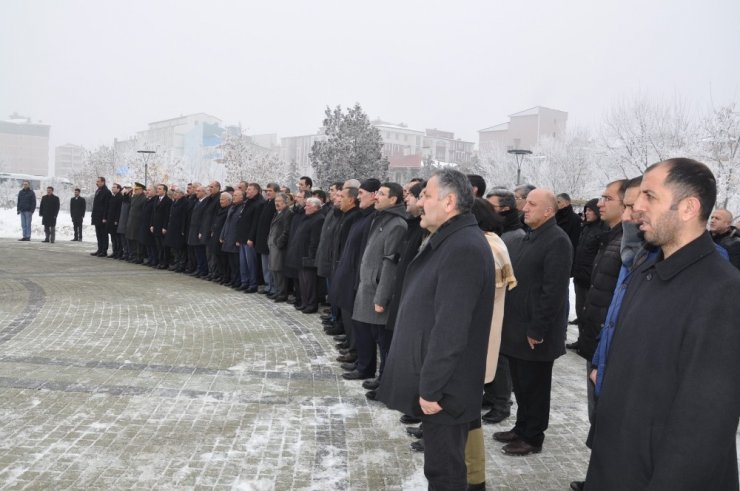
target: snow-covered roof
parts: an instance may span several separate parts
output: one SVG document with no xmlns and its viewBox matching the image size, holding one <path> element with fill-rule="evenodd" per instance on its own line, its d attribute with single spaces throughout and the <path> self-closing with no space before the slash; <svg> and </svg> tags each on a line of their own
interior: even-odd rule
<svg viewBox="0 0 740 491">
<path fill-rule="evenodd" d="M 529 116 L 536 115 L 540 113 L 542 109 L 559 112 L 565 112 L 558 110 L 549 108 L 542 106 L 534 106 L 534 107 L 509 115 L 509 117 L 522 116 Z"/>
</svg>

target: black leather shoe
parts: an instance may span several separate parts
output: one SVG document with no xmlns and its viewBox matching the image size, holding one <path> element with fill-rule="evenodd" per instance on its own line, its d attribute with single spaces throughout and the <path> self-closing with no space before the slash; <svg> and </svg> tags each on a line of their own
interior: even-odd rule
<svg viewBox="0 0 740 491">
<path fill-rule="evenodd" d="M 323 321 L 333 321 L 332 316 L 329 314 L 321 314 L 320 319 Z"/>
<path fill-rule="evenodd" d="M 306 307 L 302 309 L 302 313 L 307 314 L 313 314 L 318 312 L 318 309 L 315 307 Z"/>
<path fill-rule="evenodd" d="M 96 255 L 99 257 L 107 257 L 107 254 L 105 252 L 101 252 Z"/>
<path fill-rule="evenodd" d="M 355 363 L 351 362 L 344 362 L 340 364 L 340 366 L 341 368 L 346 371 L 354 371 L 356 367 Z"/>
<path fill-rule="evenodd" d="M 349 348 L 349 344 L 347 341 L 343 341 L 343 342 L 338 343 L 334 346 L 339 350 L 343 349 L 347 349 Z"/>
<path fill-rule="evenodd" d="M 342 377 L 346 380 L 362 380 L 370 378 L 372 378 L 372 375 L 365 375 L 356 370 L 355 370 L 342 374 Z"/>
<path fill-rule="evenodd" d="M 407 425 L 411 425 L 416 424 L 421 422 L 421 419 L 408 415 L 402 415 L 400 418 L 400 422 Z"/>
<path fill-rule="evenodd" d="M 354 368 L 354 363 L 357 359 L 357 355 L 352 353 L 349 353 L 338 356 L 335 361 L 346 363 L 352 363 Z"/>
<path fill-rule="evenodd" d="M 335 328 L 326 329 L 325 332 L 328 335 L 335 335 L 344 334 L 344 330 L 339 328 L 333 327 Z"/>
<path fill-rule="evenodd" d="M 286 298 L 288 297 L 282 296 L 278 296 L 273 299 L 275 303 L 279 303 L 286 302 Z"/>
<path fill-rule="evenodd" d="M 522 440 L 517 440 L 503 446 L 501 450 L 505 455 L 516 456 L 525 456 L 530 454 L 539 453 L 541 452 L 542 448 L 541 446 L 535 446 L 528 443 Z"/>
<path fill-rule="evenodd" d="M 502 421 L 510 416 L 510 412 L 505 413 L 495 410 L 497 409 L 493 409 L 489 411 L 489 412 L 482 416 L 482 422 L 494 424 Z"/>
<path fill-rule="evenodd" d="M 90 253 L 91 256 L 98 256 L 99 252 L 100 251 L 98 251 Z M 24 239 L 19 239 L 22 240 Z"/>
<path fill-rule="evenodd" d="M 363 382 L 362 386 L 364 389 L 371 390 L 375 390 L 380 386 L 380 382 L 376 379 L 371 379 L 373 380 L 368 380 L 364 382 Z"/>
<path fill-rule="evenodd" d="M 575 342 L 566 344 L 566 348 L 569 349 L 573 350 L 577 350 L 579 349 L 579 345 L 578 341 Z"/>
<path fill-rule="evenodd" d="M 252 294 L 257 292 L 257 287 L 251 287 L 253 288 L 249 288 L 245 290 L 244 289 L 244 293 L 248 294 Z"/>
<path fill-rule="evenodd" d="M 294 308 L 299 311 L 301 311 L 306 308 L 306 306 L 295 304 L 294 303 Z"/>
<path fill-rule="evenodd" d="M 345 355 L 349 353 L 350 352 L 349 348 L 338 348 L 338 351 L 340 355 Z"/>
<path fill-rule="evenodd" d="M 418 440 L 413 442 L 409 445 L 411 449 L 412 450 L 416 452 L 424 452 L 424 446 L 423 439 Z"/>
<path fill-rule="evenodd" d="M 370 400 L 375 401 L 377 397 L 377 394 L 375 390 L 371 390 L 367 392 L 366 393 L 365 395 L 368 400 Z"/>
<path fill-rule="evenodd" d="M 509 443 L 514 442 L 520 440 L 520 436 L 513 431 L 506 431 L 504 432 L 497 432 L 493 433 L 493 439 L 500 442 L 505 443 Z"/>
<path fill-rule="evenodd" d="M 583 481 L 573 481 L 572 483 L 571 481 L 569 488 L 573 491 L 583 491 L 585 486 L 585 482 Z"/>
<path fill-rule="evenodd" d="M 486 484 L 484 480 L 482 483 L 472 484 L 468 483 L 467 490 L 468 491 L 485 491 L 486 489 Z"/>
<path fill-rule="evenodd" d="M 345 334 L 341 335 L 337 335 L 333 337 L 334 341 L 339 342 L 343 342 L 347 339 Z"/>
<path fill-rule="evenodd" d="M 423 427 L 420 425 L 419 427 L 415 427 L 411 426 L 406 428 L 406 431 L 409 435 L 419 439 L 423 438 Z"/>
</svg>

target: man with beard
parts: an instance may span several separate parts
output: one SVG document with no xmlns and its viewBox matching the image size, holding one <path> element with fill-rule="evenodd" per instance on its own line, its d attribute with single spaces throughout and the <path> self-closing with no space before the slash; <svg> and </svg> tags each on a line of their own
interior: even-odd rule
<svg viewBox="0 0 740 491">
<path fill-rule="evenodd" d="M 91 214 L 91 223 L 95 226 L 97 242 L 97 250 L 91 254 L 92 256 L 107 257 L 108 241 L 107 222 L 106 217 L 107 209 L 111 194 L 110 190 L 107 188 L 105 178 L 101 176 L 96 179 L 97 190 L 95 192 Z"/>
<path fill-rule="evenodd" d="M 738 490 L 736 435 L 740 410 L 740 388 L 736 380 L 740 365 L 737 349 L 740 344 L 740 332 L 736 324 L 740 314 L 740 303 L 728 300 L 740 296 L 740 273 L 718 254 L 706 226 L 716 199 L 716 180 L 706 165 L 690 159 L 678 158 L 653 164 L 645 172 L 634 209 L 647 242 L 658 249 L 657 253 L 633 270 L 627 283 L 610 350 L 609 361 L 595 415 L 592 451 L 585 488 L 602 490 L 685 489 Z"/>
</svg>

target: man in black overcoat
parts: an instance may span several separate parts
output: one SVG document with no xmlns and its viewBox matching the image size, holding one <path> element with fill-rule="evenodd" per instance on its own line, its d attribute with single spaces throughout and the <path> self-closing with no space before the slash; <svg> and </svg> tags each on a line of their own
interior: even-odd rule
<svg viewBox="0 0 740 491">
<path fill-rule="evenodd" d="M 737 325 L 740 307 L 740 272 L 719 254 L 706 227 L 716 196 L 716 179 L 705 165 L 690 159 L 678 158 L 651 165 L 644 175 L 633 211 L 647 242 L 660 252 L 630 273 L 610 348 L 609 356 L 595 413 L 592 450 L 585 486 L 585 490 L 738 490 L 736 435 L 740 410 L 740 386 L 736 378 L 740 370 L 740 330 Z"/>
<path fill-rule="evenodd" d="M 419 204 L 424 209 L 420 225 L 430 231 L 430 235 L 422 244 L 419 252 L 407 268 L 390 351 L 377 398 L 391 408 L 409 415 L 421 416 L 424 428 L 424 471 L 431 489 L 467 489 L 467 476 L 464 451 L 470 423 L 480 418 L 485 367 L 494 296 L 494 264 L 491 250 L 470 210 L 473 202 L 472 188 L 464 174 L 451 168 L 435 172 L 428 182 Z"/>
<path fill-rule="evenodd" d="M 122 187 L 117 183 L 113 183 L 111 187 L 111 194 L 106 212 L 106 218 L 107 232 L 110 237 L 110 241 L 112 245 L 112 253 L 107 257 L 118 258 L 122 253 L 122 246 L 117 232 L 120 215 L 123 201 L 123 197 L 121 193 Z"/>
<path fill-rule="evenodd" d="M 168 222 L 172 203 L 172 199 L 167 196 L 167 187 L 164 183 L 157 185 L 157 193 L 151 217 L 150 226 L 150 230 L 153 236 L 157 255 L 157 269 L 167 269 L 169 266 L 169 257 L 170 253 L 169 248 L 165 245 L 164 240 L 168 227 Z"/>
<path fill-rule="evenodd" d="M 106 215 L 107 211 L 108 203 L 112 194 L 106 185 L 105 177 L 99 176 L 96 181 L 97 188 L 93 200 L 93 207 L 91 213 L 91 223 L 95 226 L 97 243 L 97 250 L 90 255 L 102 257 L 107 257 L 108 242 L 107 221 Z"/>
<path fill-rule="evenodd" d="M 82 241 L 82 227 L 86 210 L 86 200 L 80 196 L 80 188 L 75 188 L 73 196 L 70 201 L 70 213 L 73 225 L 74 233 L 74 237 L 71 241 Z"/>
<path fill-rule="evenodd" d="M 54 188 L 50 185 L 47 189 L 47 194 L 42 197 L 39 209 L 39 214 L 42 218 L 42 225 L 44 226 L 45 236 L 44 242 L 55 243 L 55 229 L 57 217 L 60 209 L 60 202 L 59 197 L 53 194 Z"/>
</svg>

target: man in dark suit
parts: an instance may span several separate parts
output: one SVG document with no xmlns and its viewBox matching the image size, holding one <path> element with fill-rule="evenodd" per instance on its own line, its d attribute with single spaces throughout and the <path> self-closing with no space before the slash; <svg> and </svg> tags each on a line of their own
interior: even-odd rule
<svg viewBox="0 0 740 491">
<path fill-rule="evenodd" d="M 113 252 L 107 257 L 118 258 L 122 253 L 123 248 L 119 237 L 117 231 L 122 206 L 123 198 L 121 193 L 122 189 L 118 182 L 111 185 L 111 195 L 106 212 L 107 232 L 110 236 Z"/>
<path fill-rule="evenodd" d="M 526 455 L 540 452 L 549 420 L 553 360 L 564 354 L 568 311 L 569 279 L 571 271 L 573 248 L 568 236 L 556 223 L 557 201 L 552 191 L 537 188 L 529 193 L 523 208 L 525 224 L 530 228 L 527 234 L 519 238 L 509 252 L 518 283 L 516 288 L 507 293 L 502 333 L 501 352 L 508 358 L 513 387 L 518 406 L 515 426 L 512 430 L 494 433 L 493 439 L 506 444 L 501 450 L 508 455 Z"/>
<path fill-rule="evenodd" d="M 453 169 L 445 169 L 435 172 L 427 184 L 419 204 L 424 209 L 420 225 L 431 232 L 407 269 L 396 322 L 396 326 L 403 326 L 395 331 L 377 399 L 408 415 L 421 415 L 424 428 L 424 471 L 431 489 L 467 489 L 467 475 L 464 450 L 471 421 L 479 420 L 494 293 L 494 265 L 491 250 L 470 210 L 474 200 L 471 185 L 465 175 Z"/>
<path fill-rule="evenodd" d="M 80 196 L 80 188 L 75 188 L 73 196 L 70 201 L 70 213 L 73 224 L 74 232 L 74 237 L 71 241 L 82 241 L 82 228 L 84 217 L 86 210 L 86 200 Z"/>
<path fill-rule="evenodd" d="M 55 230 L 56 222 L 60 207 L 60 202 L 59 197 L 53 194 L 54 188 L 50 185 L 47 189 L 47 195 L 42 197 L 39 209 L 39 214 L 42 218 L 42 225 L 44 226 L 45 236 L 44 242 L 55 243 Z"/>
<path fill-rule="evenodd" d="M 107 257 L 108 242 L 107 221 L 107 209 L 109 201 L 111 197 L 111 191 L 107 188 L 105 178 L 101 176 L 96 179 L 97 190 L 96 190 L 93 201 L 93 206 L 91 214 L 91 222 L 95 227 L 97 243 L 97 250 L 91 254 L 92 256 Z"/>
<path fill-rule="evenodd" d="M 155 200 L 153 211 L 151 216 L 150 231 L 154 237 L 155 245 L 157 253 L 157 269 L 167 269 L 169 266 L 169 248 L 165 245 L 164 240 L 168 227 L 168 223 L 172 201 L 167 195 L 167 187 L 164 183 L 157 185 L 157 196 Z"/>
</svg>

